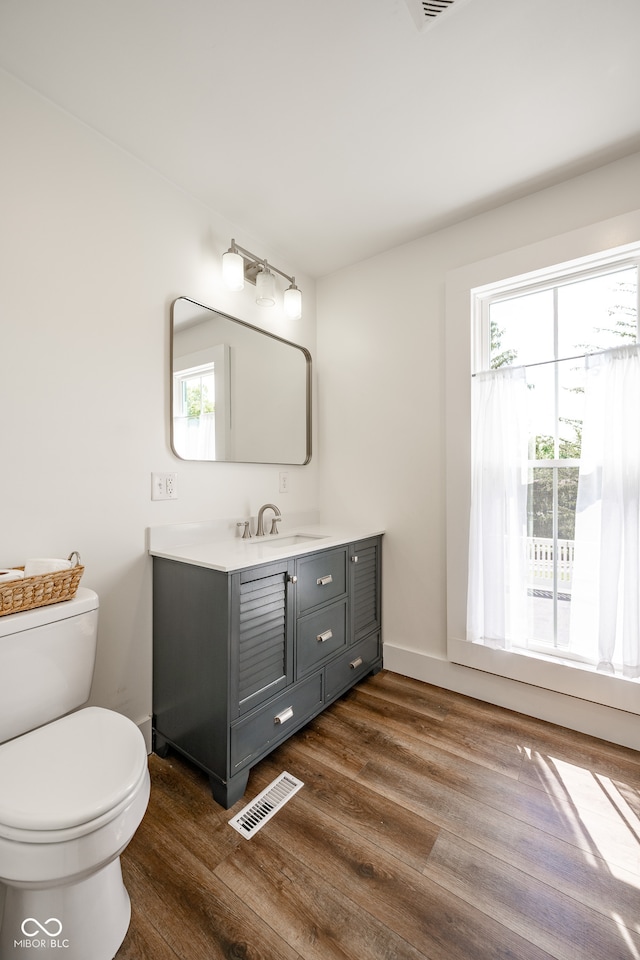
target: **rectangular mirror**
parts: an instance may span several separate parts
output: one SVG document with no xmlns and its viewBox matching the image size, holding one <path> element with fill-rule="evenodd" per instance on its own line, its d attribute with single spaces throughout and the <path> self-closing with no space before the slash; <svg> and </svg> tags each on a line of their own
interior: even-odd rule
<svg viewBox="0 0 640 960">
<path fill-rule="evenodd" d="M 311 355 L 306 349 L 185 297 L 173 301 L 171 309 L 171 441 L 174 454 L 185 460 L 294 464 L 306 464 L 311 458 Z"/>
</svg>

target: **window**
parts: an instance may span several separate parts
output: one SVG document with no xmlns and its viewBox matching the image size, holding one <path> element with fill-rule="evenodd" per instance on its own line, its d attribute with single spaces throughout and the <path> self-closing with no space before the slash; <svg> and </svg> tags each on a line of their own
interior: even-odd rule
<svg viewBox="0 0 640 960">
<path fill-rule="evenodd" d="M 209 348 L 173 358 L 173 440 L 175 452 L 183 459 L 208 460 L 223 460 L 229 453 L 231 444 L 230 389 L 230 353 L 228 345 L 220 344 Z"/>
<path fill-rule="evenodd" d="M 208 459 L 215 459 L 216 444 L 215 427 L 215 382 L 214 363 L 179 370 L 174 375 L 174 433 L 178 439 L 178 446 L 180 453 L 188 457 L 193 457 L 199 454 Z"/>
<path fill-rule="evenodd" d="M 490 372 L 524 367 L 519 395 L 515 385 L 494 404 L 498 421 L 492 421 L 492 433 L 511 430 L 506 424 L 520 395 L 525 425 L 526 465 L 525 553 L 521 560 L 522 537 L 518 536 L 513 553 L 504 563 L 524 566 L 517 573 L 506 571 L 498 592 L 521 591 L 527 596 L 511 598 L 514 612 L 520 601 L 526 628 L 507 637 L 512 648 L 523 645 L 528 652 L 562 657 L 565 662 L 575 661 L 595 666 L 600 660 L 591 632 L 572 628 L 576 550 L 576 519 L 585 417 L 585 357 L 638 342 L 638 260 L 627 255 L 603 259 L 599 263 L 547 271 L 544 279 L 523 277 L 473 291 L 473 375 L 490 376 Z M 476 423 L 471 445 L 485 445 L 485 456 L 495 459 L 486 421 Z M 477 540 L 491 536 L 487 513 L 477 529 Z M 469 603 L 485 603 L 470 586 Z M 503 539 L 510 534 L 501 531 L 498 551 L 503 562 Z M 510 626 L 503 624 L 484 629 L 509 632 Z M 495 489 L 496 472 L 492 473 L 493 496 L 508 495 Z M 630 423 L 637 423 L 637 410 L 630 411 Z M 499 646 L 499 636 L 492 639 Z"/>
<path fill-rule="evenodd" d="M 215 389 L 214 366 L 213 364 L 189 370 L 180 371 L 176 376 L 176 389 L 175 393 L 177 406 L 175 415 L 190 418 L 197 419 L 206 414 L 212 414 L 215 410 Z"/>
</svg>

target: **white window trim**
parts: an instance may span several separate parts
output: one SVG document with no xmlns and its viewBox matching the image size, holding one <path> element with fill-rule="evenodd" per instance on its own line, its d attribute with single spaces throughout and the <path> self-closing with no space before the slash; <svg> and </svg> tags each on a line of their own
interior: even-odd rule
<svg viewBox="0 0 640 960">
<path fill-rule="evenodd" d="M 229 345 L 221 343 L 196 352 L 174 357 L 172 383 L 172 416 L 179 416 L 178 399 L 174 388 L 176 379 L 181 379 L 183 373 L 213 367 L 215 378 L 215 416 L 216 460 L 224 460 L 232 455 L 233 445 L 231 401 L 231 382 L 230 349 Z M 182 455 L 176 451 L 177 457 Z"/>
<path fill-rule="evenodd" d="M 595 673 L 591 668 L 563 664 L 554 657 L 546 659 L 532 653 L 497 650 L 466 641 L 466 604 L 470 491 L 471 414 L 471 375 L 475 349 L 472 317 L 473 291 L 503 283 L 506 292 L 518 280 L 536 284 L 558 275 L 559 265 L 569 270 L 606 267 L 604 255 L 638 257 L 640 250 L 640 210 L 451 271 L 446 280 L 446 440 L 447 540 L 447 655 L 450 662 L 640 715 L 640 689 L 638 682 Z"/>
</svg>

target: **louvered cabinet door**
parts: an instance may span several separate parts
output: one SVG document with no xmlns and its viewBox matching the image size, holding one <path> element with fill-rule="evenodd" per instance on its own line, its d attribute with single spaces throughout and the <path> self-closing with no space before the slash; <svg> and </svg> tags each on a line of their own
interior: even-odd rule
<svg viewBox="0 0 640 960">
<path fill-rule="evenodd" d="M 231 687 L 237 717 L 241 716 L 287 687 L 293 680 L 293 611 L 289 586 L 293 568 L 290 560 L 279 564 L 271 564 L 241 572 L 233 576 L 232 597 L 232 620 L 231 641 L 235 648 L 232 652 L 231 661 L 232 668 Z"/>
<path fill-rule="evenodd" d="M 380 630 L 381 610 L 381 542 L 378 537 L 367 540 L 360 541 L 350 546 L 349 555 L 351 610 L 351 642 L 356 643 L 373 632 Z"/>
</svg>

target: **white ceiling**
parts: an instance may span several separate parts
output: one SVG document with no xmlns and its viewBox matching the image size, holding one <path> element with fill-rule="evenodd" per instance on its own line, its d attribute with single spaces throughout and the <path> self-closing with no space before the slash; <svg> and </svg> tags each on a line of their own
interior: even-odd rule
<svg viewBox="0 0 640 960">
<path fill-rule="evenodd" d="M 238 225 L 238 244 L 257 237 L 311 276 L 319 276 L 513 198 L 640 149 L 640 1 L 631 0 L 468 0 L 437 18 L 433 27 L 421 32 L 404 0 L 0 0 L 0 65 Z"/>
</svg>

